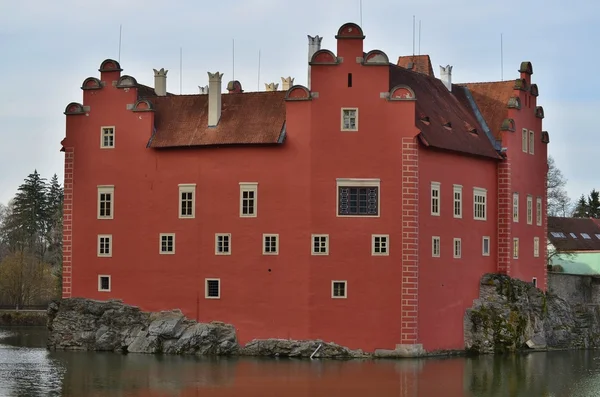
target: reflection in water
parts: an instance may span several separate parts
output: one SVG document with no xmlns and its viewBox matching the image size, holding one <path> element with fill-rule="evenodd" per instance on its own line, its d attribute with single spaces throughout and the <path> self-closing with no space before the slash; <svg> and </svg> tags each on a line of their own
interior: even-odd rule
<svg viewBox="0 0 600 397">
<path fill-rule="evenodd" d="M 522 397 L 597 396 L 600 389 L 600 352 L 587 351 L 542 353 L 508 356 L 486 356 L 474 358 L 454 358 L 413 360 L 343 361 L 231 358 L 211 358 L 80 352 L 47 352 L 43 347 L 45 343 L 45 329 L 21 328 L 12 331 L 0 330 L 0 396 L 89 396 L 94 397 L 117 396 L 131 397 L 138 396 L 287 396 L 291 397 L 334 396 L 389 396 L 412 397 L 446 396 L 499 397 Z"/>
</svg>

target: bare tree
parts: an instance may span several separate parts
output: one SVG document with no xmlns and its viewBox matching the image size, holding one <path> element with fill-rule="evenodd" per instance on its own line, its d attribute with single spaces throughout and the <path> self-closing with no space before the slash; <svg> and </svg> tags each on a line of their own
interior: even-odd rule
<svg viewBox="0 0 600 397">
<path fill-rule="evenodd" d="M 570 216 L 572 211 L 572 204 L 565 188 L 567 183 L 567 180 L 560 169 L 556 165 L 552 156 L 548 156 L 547 190 L 547 195 L 548 199 L 547 206 L 547 210 L 548 216 L 561 216 L 563 217 Z"/>
</svg>

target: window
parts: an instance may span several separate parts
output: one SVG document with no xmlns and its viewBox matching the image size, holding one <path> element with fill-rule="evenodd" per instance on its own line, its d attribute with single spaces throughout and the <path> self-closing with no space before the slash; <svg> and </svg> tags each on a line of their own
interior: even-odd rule
<svg viewBox="0 0 600 397">
<path fill-rule="evenodd" d="M 325 234 L 312 234 L 312 242 L 311 247 L 312 255 L 328 255 L 329 251 L 329 236 Z"/>
<path fill-rule="evenodd" d="M 535 257 L 539 257 L 539 237 L 534 237 L 533 252 L 534 250 L 533 255 Z"/>
<path fill-rule="evenodd" d="M 531 225 L 533 222 L 533 199 L 531 195 L 528 195 L 527 198 L 527 224 Z"/>
<path fill-rule="evenodd" d="M 111 257 L 112 255 L 112 235 L 98 235 L 98 249 L 97 256 L 100 257 Z"/>
<path fill-rule="evenodd" d="M 98 219 L 113 219 L 114 215 L 114 186 L 98 186 Z"/>
<path fill-rule="evenodd" d="M 339 178 L 336 180 L 337 186 L 337 216 L 354 216 L 379 217 L 380 199 L 379 195 L 380 183 L 380 179 L 345 179 Z"/>
<path fill-rule="evenodd" d="M 539 226 L 543 225 L 542 224 L 542 199 L 541 197 L 537 197 L 536 200 L 536 224 Z"/>
<path fill-rule="evenodd" d="M 382 256 L 389 255 L 389 235 L 372 235 L 372 255 L 377 256 Z"/>
<path fill-rule="evenodd" d="M 341 131 L 358 131 L 358 108 L 342 108 L 341 113 L 342 117 L 341 124 Z"/>
<path fill-rule="evenodd" d="M 525 128 L 523 128 L 522 131 L 522 151 L 525 153 L 527 153 L 528 135 L 528 130 Z"/>
<path fill-rule="evenodd" d="M 352 73 L 348 73 L 348 87 L 351 88 L 352 86 Z"/>
<path fill-rule="evenodd" d="M 513 259 L 518 259 L 519 257 L 519 238 L 513 238 Z"/>
<path fill-rule="evenodd" d="M 100 147 L 103 148 L 114 148 L 115 146 L 115 127 L 101 127 L 101 138 Z"/>
<path fill-rule="evenodd" d="M 490 256 L 490 237 L 488 236 L 484 236 L 482 239 L 482 255 L 485 256 Z"/>
<path fill-rule="evenodd" d="M 532 279 L 532 285 L 535 287 L 537 287 L 537 279 L 538 278 L 534 277 Z"/>
<path fill-rule="evenodd" d="M 263 234 L 263 254 L 266 255 L 277 255 L 279 252 L 279 245 L 278 234 Z"/>
<path fill-rule="evenodd" d="M 205 298 L 208 299 L 220 299 L 220 279 L 212 279 L 208 278 L 206 279 L 205 280 Z"/>
<path fill-rule="evenodd" d="M 462 250 L 462 243 L 460 238 L 454 238 L 453 241 L 453 245 L 454 249 L 453 256 L 455 258 L 461 258 Z"/>
<path fill-rule="evenodd" d="M 160 254 L 174 254 L 175 252 L 175 234 L 161 234 L 159 235 L 160 239 L 160 243 L 159 250 Z"/>
<path fill-rule="evenodd" d="M 231 255 L 231 234 L 221 234 L 217 233 L 219 234 L 215 234 L 215 255 Z"/>
<path fill-rule="evenodd" d="M 577 239 L 577 235 L 575 233 L 571 232 L 570 235 L 572 238 Z"/>
<path fill-rule="evenodd" d="M 519 193 L 513 193 L 513 222 L 514 222 L 518 223 L 519 219 Z"/>
<path fill-rule="evenodd" d="M 596 238 L 600 239 L 600 234 L 595 234 Z"/>
<path fill-rule="evenodd" d="M 534 144 L 535 136 L 534 131 L 529 130 L 529 154 L 534 154 Z"/>
<path fill-rule="evenodd" d="M 487 190 L 480 188 L 474 188 L 474 220 L 486 220 L 486 206 Z"/>
<path fill-rule="evenodd" d="M 438 236 L 433 236 L 432 239 L 432 257 L 440 257 L 441 248 L 440 245 L 440 237 Z"/>
<path fill-rule="evenodd" d="M 347 298 L 347 281 L 332 281 L 332 298 Z"/>
<path fill-rule="evenodd" d="M 460 185 L 454 185 L 454 192 L 453 196 L 454 206 L 454 218 L 462 218 L 462 186 Z"/>
<path fill-rule="evenodd" d="M 99 275 L 98 278 L 98 291 L 109 292 L 111 291 L 111 276 L 109 275 Z"/>
<path fill-rule="evenodd" d="M 195 192 L 196 184 L 179 184 L 179 218 L 195 218 Z"/>
<path fill-rule="evenodd" d="M 566 238 L 566 235 L 562 232 L 551 232 L 551 235 L 556 238 Z M 600 235 L 599 234 L 595 235 L 600 239 Z"/>
<path fill-rule="evenodd" d="M 440 183 L 438 182 L 431 182 L 431 215 L 438 216 L 440 215 Z"/>
<path fill-rule="evenodd" d="M 590 239 L 592 238 L 588 235 L 590 234 L 585 233 L 581 233 L 581 236 L 585 239 Z"/>
<path fill-rule="evenodd" d="M 257 217 L 257 195 L 258 183 L 248 183 L 244 182 L 239 184 L 240 186 L 240 217 Z"/>
</svg>

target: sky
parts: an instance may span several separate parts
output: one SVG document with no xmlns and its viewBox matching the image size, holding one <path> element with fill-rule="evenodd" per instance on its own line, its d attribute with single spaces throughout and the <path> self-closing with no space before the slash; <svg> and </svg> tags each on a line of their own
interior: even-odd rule
<svg viewBox="0 0 600 397">
<path fill-rule="evenodd" d="M 396 0 L 362 0 L 362 14 L 359 0 L 159 0 L 130 1 L 122 0 L 24 0 L 16 1 L 0 0 L 0 121 L 2 141 L 0 148 L 0 203 L 7 204 L 26 176 L 36 170 L 49 180 L 55 172 L 63 181 L 63 155 L 60 143 L 65 135 L 65 105 L 82 100 L 81 83 L 89 76 L 99 77 L 98 67 L 107 58 L 119 59 L 125 74 L 134 76 L 140 83 L 153 86 L 153 69 L 168 68 L 167 90 L 180 93 L 180 76 L 183 94 L 198 93 L 198 86 L 208 85 L 208 71 L 224 73 L 224 84 L 235 76 L 246 91 L 264 90 L 264 83 L 281 83 L 281 77 L 293 76 L 296 84 L 306 84 L 308 42 L 307 35 L 324 37 L 322 47 L 335 51 L 335 33 L 346 22 L 361 23 L 366 37 L 364 50 L 379 49 L 387 53 L 391 61 L 413 52 L 413 14 L 417 22 L 416 53 L 430 54 L 435 72 L 439 78 L 439 65 L 453 65 L 453 82 L 493 81 L 515 79 L 521 61 L 531 61 L 534 69 L 532 80 L 539 88 L 538 104 L 544 107 L 543 129 L 550 132 L 549 152 L 568 180 L 567 189 L 573 200 L 594 188 L 600 189 L 596 168 L 592 167 L 600 150 L 595 112 L 600 110 L 600 82 L 594 69 L 600 64 L 600 53 L 598 49 L 600 2 L 591 0 L 531 0 L 527 1 L 437 0 L 402 1 Z M 121 29 L 121 49 L 119 54 L 120 25 Z M 260 50 L 260 81 L 258 70 Z"/>
</svg>

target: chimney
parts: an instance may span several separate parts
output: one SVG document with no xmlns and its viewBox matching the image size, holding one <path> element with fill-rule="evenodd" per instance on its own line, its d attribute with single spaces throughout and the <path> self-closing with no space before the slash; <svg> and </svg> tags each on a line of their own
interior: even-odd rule
<svg viewBox="0 0 600 397">
<path fill-rule="evenodd" d="M 282 89 L 283 91 L 287 91 L 292 87 L 294 82 L 294 78 L 288 77 L 287 78 L 281 77 L 282 83 Z"/>
<path fill-rule="evenodd" d="M 279 84 L 277 83 L 265 83 L 265 90 L 268 91 L 277 91 Z"/>
<path fill-rule="evenodd" d="M 310 62 L 314 54 L 321 49 L 321 45 L 322 37 L 317 36 L 313 37 L 312 38 L 309 34 L 308 37 L 309 42 L 308 49 L 308 60 L 309 64 L 308 69 L 308 76 L 307 87 L 310 91 L 311 85 L 311 69 Z"/>
<path fill-rule="evenodd" d="M 168 70 L 163 69 L 162 67 L 160 70 L 153 69 L 154 73 L 154 89 L 157 96 L 166 96 L 167 91 L 166 86 L 166 82 Z"/>
<path fill-rule="evenodd" d="M 203 87 L 202 86 L 198 86 L 199 90 L 199 93 L 202 94 L 208 94 L 208 85 Z"/>
<path fill-rule="evenodd" d="M 242 93 L 243 91 L 241 84 L 238 80 L 234 80 L 236 81 L 230 81 L 227 85 L 227 89 L 230 94 L 235 93 Z"/>
<path fill-rule="evenodd" d="M 216 72 L 215 74 L 208 72 L 209 79 L 208 102 L 208 127 L 214 127 L 218 125 L 221 115 L 222 106 L 221 105 L 221 89 L 222 79 L 223 73 Z"/>
<path fill-rule="evenodd" d="M 444 67 L 440 65 L 440 78 L 441 80 L 449 91 L 452 91 L 452 66 L 448 65 Z"/>
</svg>

